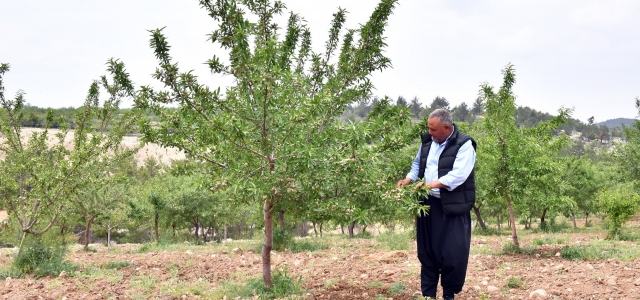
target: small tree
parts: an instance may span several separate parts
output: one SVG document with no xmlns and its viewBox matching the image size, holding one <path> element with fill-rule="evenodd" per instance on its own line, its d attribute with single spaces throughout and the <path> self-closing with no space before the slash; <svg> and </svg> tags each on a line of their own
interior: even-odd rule
<svg viewBox="0 0 640 300">
<path fill-rule="evenodd" d="M 2 135 L 0 146 L 0 157 L 4 158 L 0 165 L 0 194 L 1 204 L 18 223 L 23 233 L 22 241 L 27 234 L 40 235 L 49 230 L 72 198 L 84 187 L 90 185 L 98 185 L 108 177 L 104 172 L 108 166 L 133 154 L 137 149 L 125 149 L 121 143 L 124 136 L 133 130 L 136 120 L 132 111 L 122 114 L 119 110 L 121 99 L 133 96 L 133 87 L 122 64 L 116 60 L 110 60 L 107 68 L 114 80 L 110 83 L 105 75 L 91 85 L 87 98 L 72 124 L 61 117 L 58 121 L 59 130 L 51 129 L 54 123 L 53 112 L 49 110 L 43 130 L 35 133 L 29 138 L 22 132 L 21 123 L 23 119 L 24 93 L 20 90 L 14 100 L 6 100 L 1 76 L 10 69 L 8 64 L 0 64 L 0 102 L 2 109 L 0 116 L 0 131 Z M 102 102 L 99 98 L 101 86 L 107 93 L 108 98 Z M 73 124 L 74 131 L 69 130 Z"/>
<path fill-rule="evenodd" d="M 229 61 L 225 63 L 215 56 L 207 62 L 211 72 L 232 76 L 236 81 L 223 93 L 200 84 L 192 72 L 182 72 L 169 54 L 170 47 L 161 29 L 153 30 L 151 44 L 160 65 L 154 77 L 162 82 L 169 91 L 159 91 L 143 86 L 136 101 L 136 107 L 154 112 L 160 118 L 156 127 L 146 122 L 142 130 L 146 140 L 180 148 L 203 163 L 204 168 L 216 175 L 212 189 L 231 187 L 245 199 L 262 202 L 265 236 L 262 253 L 264 283 L 271 288 L 271 251 L 273 244 L 273 211 L 283 209 L 283 203 L 293 199 L 286 195 L 295 184 L 300 168 L 313 168 L 314 154 L 327 145 L 322 139 L 349 104 L 366 99 L 373 89 L 369 77 L 372 72 L 387 68 L 391 61 L 382 55 L 382 49 L 386 46 L 383 35 L 388 20 L 397 0 L 382 0 L 373 13 L 369 21 L 356 30 L 342 30 L 347 12 L 342 9 L 335 13 L 325 51 L 321 53 L 314 53 L 311 48 L 311 35 L 302 18 L 292 12 L 282 38 L 273 20 L 274 16 L 284 13 L 285 5 L 279 1 L 260 0 L 222 1 L 201 0 L 200 4 L 220 26 L 210 36 L 210 40 L 229 52 Z"/>
<path fill-rule="evenodd" d="M 478 182 L 485 181 L 485 185 L 492 189 L 491 194 L 505 200 L 508 208 L 512 233 L 512 238 L 515 245 L 519 246 L 516 228 L 514 202 L 521 203 L 520 211 L 529 212 L 538 205 L 540 199 L 544 197 L 545 203 L 541 209 L 554 204 L 546 201 L 567 201 L 567 197 L 548 197 L 560 183 L 559 176 L 551 175 L 559 173 L 554 158 L 561 150 L 566 142 L 566 138 L 555 139 L 552 131 L 568 119 L 569 111 L 565 109 L 561 109 L 558 117 L 532 128 L 519 128 L 515 122 L 515 97 L 512 90 L 515 83 L 514 67 L 510 64 L 503 70 L 504 78 L 503 84 L 497 92 L 485 82 L 481 87 L 481 96 L 486 105 L 487 112 L 479 127 L 477 127 L 478 133 L 473 133 L 478 141 Z M 549 180 L 558 180 L 554 182 Z"/>
</svg>

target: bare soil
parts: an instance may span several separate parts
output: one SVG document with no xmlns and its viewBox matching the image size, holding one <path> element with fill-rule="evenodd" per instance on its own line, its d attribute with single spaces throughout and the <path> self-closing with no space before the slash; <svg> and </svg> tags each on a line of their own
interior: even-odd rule
<svg viewBox="0 0 640 300">
<path fill-rule="evenodd" d="M 8 279 L 0 282 L 0 299 L 231 299 L 215 291 L 228 282 L 244 282 L 248 278 L 260 277 L 262 269 L 260 255 L 252 250 L 237 248 L 231 249 L 215 245 L 192 247 L 188 250 L 136 253 L 140 245 L 117 245 L 109 251 L 103 245 L 91 245 L 96 252 L 83 252 L 79 246 L 69 254 L 69 260 L 81 267 L 76 274 L 63 274 L 57 277 Z M 538 247 L 538 255 L 494 255 L 477 253 L 498 253 L 510 238 L 503 236 L 474 236 L 465 288 L 455 299 L 640 299 L 640 259 L 624 262 L 615 259 L 587 261 L 570 261 L 557 255 L 561 247 L 602 239 L 598 234 L 567 234 L 565 245 L 545 245 Z M 419 262 L 416 257 L 415 244 L 407 251 L 387 251 L 374 239 L 352 239 L 341 242 L 326 250 L 302 253 L 274 252 L 271 258 L 274 268 L 282 270 L 286 265 L 288 275 L 295 278 L 301 276 L 306 294 L 300 299 L 415 299 L 419 292 Z M 133 265 L 100 273 L 89 271 L 110 262 L 129 262 Z M 521 244 L 530 246 L 534 238 L 545 238 L 534 234 L 521 238 Z M 0 258 L 0 264 L 7 266 L 11 259 L 6 250 Z M 407 289 L 396 289 L 400 283 L 405 284 Z"/>
</svg>

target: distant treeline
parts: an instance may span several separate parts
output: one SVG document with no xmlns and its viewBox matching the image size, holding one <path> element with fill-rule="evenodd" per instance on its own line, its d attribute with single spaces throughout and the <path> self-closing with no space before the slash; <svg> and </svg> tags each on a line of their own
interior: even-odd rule
<svg viewBox="0 0 640 300">
<path fill-rule="evenodd" d="M 403 96 L 399 96 L 396 101 L 396 105 L 401 105 L 408 108 L 413 119 L 420 120 L 427 116 L 438 107 L 450 110 L 455 122 L 462 122 L 473 123 L 476 119 L 484 114 L 484 107 L 481 99 L 476 99 L 469 105 L 464 102 L 452 108 L 445 97 L 438 96 L 432 100 L 429 105 L 423 106 L 418 97 L 414 97 L 408 102 Z M 635 120 L 620 118 L 595 123 L 595 118 L 591 116 L 586 123 L 576 119 L 572 119 L 567 123 L 560 126 L 559 131 L 563 131 L 569 134 L 573 132 L 581 133 L 583 138 L 590 140 L 596 140 L 607 141 L 611 138 L 622 137 L 621 123 L 627 126 Z M 523 127 L 532 127 L 542 122 L 553 119 L 551 114 L 539 111 L 525 106 L 517 108 L 516 116 L 517 124 Z M 23 110 L 24 115 L 21 122 L 22 127 L 41 128 L 45 126 L 48 108 L 43 108 L 27 104 Z M 349 106 L 342 116 L 342 120 L 359 121 L 366 117 L 374 106 L 380 101 L 378 97 L 374 97 L 370 100 L 365 100 Z M 50 128 L 58 128 L 61 120 L 68 121 L 73 126 L 77 111 L 81 108 L 66 107 L 50 109 L 54 118 Z M 120 109 L 122 114 L 129 109 Z"/>
<path fill-rule="evenodd" d="M 396 105 L 401 105 L 407 107 L 415 120 L 420 120 L 427 116 L 433 111 L 438 108 L 443 108 L 450 111 L 455 122 L 460 122 L 473 123 L 477 117 L 481 117 L 485 112 L 483 104 L 480 98 L 475 99 L 470 105 L 464 102 L 452 108 L 445 97 L 438 96 L 433 99 L 429 105 L 423 106 L 418 97 L 414 97 L 408 102 L 403 96 L 399 96 L 396 101 Z M 588 140 L 599 140 L 604 143 L 608 141 L 612 138 L 623 138 L 621 124 L 628 125 L 633 123 L 634 119 L 629 119 L 619 118 L 602 122 L 595 123 L 595 117 L 590 117 L 586 123 L 576 119 L 570 119 L 570 121 L 560 126 L 558 133 L 563 132 L 570 134 L 575 132 L 580 133 L 582 138 Z M 542 122 L 551 120 L 554 116 L 548 113 L 543 112 L 524 106 L 526 107 L 518 107 L 515 115 L 517 124 L 522 127 L 532 127 Z M 347 108 L 342 117 L 343 120 L 357 121 L 366 117 L 376 103 L 380 101 L 376 96 L 373 99 L 359 102 Z"/>
</svg>

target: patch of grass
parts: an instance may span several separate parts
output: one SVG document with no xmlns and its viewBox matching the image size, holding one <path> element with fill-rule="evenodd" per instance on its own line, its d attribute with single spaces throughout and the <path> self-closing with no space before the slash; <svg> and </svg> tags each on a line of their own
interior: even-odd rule
<svg viewBox="0 0 640 300">
<path fill-rule="evenodd" d="M 330 278 L 332 279 L 327 280 L 323 286 L 324 289 L 325 287 L 325 289 L 333 287 L 338 281 L 338 279 L 334 278 Z"/>
<path fill-rule="evenodd" d="M 354 235 L 354 238 L 367 239 L 369 239 L 373 237 L 373 236 L 370 232 L 366 231 L 362 231 Z"/>
<path fill-rule="evenodd" d="M 88 252 L 97 253 L 97 250 L 94 248 L 88 246 L 84 246 L 83 249 L 83 251 Z"/>
<path fill-rule="evenodd" d="M 398 295 L 404 293 L 408 288 L 408 287 L 405 283 L 401 282 L 398 282 L 391 285 L 388 290 L 388 295 L 391 296 Z"/>
<path fill-rule="evenodd" d="M 204 297 L 208 299 L 213 298 L 213 292 L 210 288 L 210 284 L 206 281 L 201 278 L 194 282 L 187 282 L 179 280 L 171 280 L 164 282 L 160 290 L 160 294 L 167 294 L 173 296 L 192 295 L 197 296 Z"/>
<path fill-rule="evenodd" d="M 515 289 L 519 288 L 523 286 L 523 284 L 521 280 L 513 276 L 509 278 L 507 284 L 505 285 L 509 288 Z"/>
<path fill-rule="evenodd" d="M 503 246 L 501 254 L 506 255 L 523 254 L 528 255 L 532 255 L 537 253 L 537 249 L 530 247 L 520 247 L 516 245 L 513 243 L 508 243 Z"/>
<path fill-rule="evenodd" d="M 537 238 L 533 240 L 533 244 L 537 246 L 547 245 L 564 244 L 567 242 L 566 240 L 562 238 L 544 237 L 544 239 Z"/>
<path fill-rule="evenodd" d="M 488 229 L 477 228 L 473 230 L 473 235 L 486 236 L 501 236 L 508 235 L 512 234 L 508 231 L 504 230 L 499 230 L 495 228 L 489 227 L 486 228 Z"/>
<path fill-rule="evenodd" d="M 105 269 L 120 269 L 126 267 L 133 266 L 135 265 L 130 262 L 126 261 L 111 261 L 102 265 L 101 267 Z"/>
<path fill-rule="evenodd" d="M 571 260 L 583 260 L 606 259 L 615 258 L 621 261 L 632 261 L 639 257 L 640 257 L 640 248 L 634 243 L 610 241 L 599 241 L 595 240 L 586 245 L 578 245 L 562 248 L 560 251 L 562 257 Z"/>
<path fill-rule="evenodd" d="M 365 285 L 368 287 L 376 288 L 380 288 L 383 287 L 384 284 L 382 282 L 378 281 L 371 281 L 373 282 L 369 282 Z"/>
<path fill-rule="evenodd" d="M 273 287 L 269 288 L 265 286 L 262 278 L 257 278 L 249 279 L 245 285 L 240 285 L 233 283 L 223 285 L 223 294 L 232 299 L 237 298 L 247 298 L 257 296 L 261 299 L 278 299 L 301 295 L 305 292 L 302 288 L 302 276 L 300 276 L 296 279 L 290 277 L 287 273 L 287 269 L 286 267 L 281 271 L 277 271 L 272 274 L 272 279 Z"/>
<path fill-rule="evenodd" d="M 470 250 L 471 254 L 493 255 L 496 254 L 489 246 L 485 245 L 482 245 L 478 246 L 472 246 Z"/>
<path fill-rule="evenodd" d="M 109 269 L 105 269 L 93 267 L 88 267 L 81 273 L 80 273 L 79 277 L 86 280 L 104 279 L 112 283 L 117 283 L 123 279 L 123 275 L 115 270 Z"/>
<path fill-rule="evenodd" d="M 294 253 L 305 252 L 311 252 L 324 250 L 328 248 L 329 247 L 325 244 L 317 241 L 312 242 L 308 241 L 300 241 L 292 240 L 287 246 L 286 248 L 292 252 Z"/>
<path fill-rule="evenodd" d="M 408 235 L 409 231 L 401 233 L 390 232 L 386 232 L 377 236 L 376 239 L 379 243 L 383 245 L 385 249 L 392 251 L 397 250 L 409 250 L 410 247 L 408 242 L 412 239 Z"/>
<path fill-rule="evenodd" d="M 0 280 L 4 280 L 9 277 L 14 278 L 21 278 L 23 275 L 23 273 L 16 269 L 9 266 L 10 267 L 0 269 Z"/>
<path fill-rule="evenodd" d="M 136 288 L 145 291 L 147 295 L 149 295 L 157 284 L 159 280 L 154 276 L 149 275 L 145 276 L 136 276 L 132 277 L 129 283 L 132 288 Z"/>
</svg>

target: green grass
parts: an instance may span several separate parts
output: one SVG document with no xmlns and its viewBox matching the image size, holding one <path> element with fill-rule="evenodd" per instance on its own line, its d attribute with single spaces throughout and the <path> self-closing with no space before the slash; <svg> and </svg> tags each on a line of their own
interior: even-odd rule
<svg viewBox="0 0 640 300">
<path fill-rule="evenodd" d="M 123 275 L 119 272 L 117 270 L 100 268 L 93 266 L 89 266 L 84 269 L 78 276 L 80 279 L 87 280 L 103 279 L 108 281 L 112 283 L 117 283 L 123 279 Z"/>
<path fill-rule="evenodd" d="M 506 255 L 523 254 L 528 255 L 532 255 L 537 253 L 538 252 L 536 248 L 530 247 L 520 247 L 516 245 L 513 243 L 508 243 L 503 246 L 503 248 L 501 254 Z"/>
<path fill-rule="evenodd" d="M 542 238 L 544 239 L 537 238 L 533 240 L 533 244 L 537 246 L 548 245 L 557 245 L 566 244 L 567 242 L 565 239 L 561 238 L 547 237 Z"/>
<path fill-rule="evenodd" d="M 386 232 L 381 234 L 376 237 L 376 241 L 382 245 L 384 249 L 392 251 L 397 250 L 409 250 L 410 246 L 410 242 L 413 239 L 409 236 L 414 232 L 410 231 L 406 231 L 401 233 L 391 232 Z"/>
<path fill-rule="evenodd" d="M 261 299 L 277 299 L 303 295 L 304 291 L 302 288 L 302 276 L 295 278 L 290 277 L 287 273 L 287 268 L 285 267 L 284 269 L 275 271 L 272 275 L 273 288 L 269 288 L 265 286 L 262 277 L 249 279 L 245 284 L 240 284 L 232 282 L 226 282 L 216 294 L 218 295 L 222 294 L 231 299 L 234 299 L 239 297 L 243 299 L 257 296 Z"/>
<path fill-rule="evenodd" d="M 401 294 L 405 292 L 408 288 L 408 287 L 405 283 L 401 282 L 398 282 L 391 285 L 388 290 L 388 294 L 389 296 L 393 296 Z"/>
<path fill-rule="evenodd" d="M 523 287 L 523 284 L 521 280 L 513 276 L 509 278 L 507 283 L 506 285 L 508 288 L 515 289 Z"/>
<path fill-rule="evenodd" d="M 632 261 L 640 257 L 640 247 L 635 243 L 630 242 L 606 241 L 593 240 L 586 245 L 575 245 L 563 248 L 560 251 L 562 257 L 571 260 L 591 260 L 600 259 L 604 260 L 608 259 L 615 258 L 621 261 Z"/>
<path fill-rule="evenodd" d="M 101 267 L 105 269 L 119 269 L 131 266 L 135 266 L 130 262 L 126 261 L 111 261 L 102 265 Z"/>
</svg>

